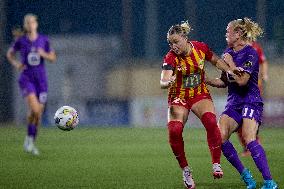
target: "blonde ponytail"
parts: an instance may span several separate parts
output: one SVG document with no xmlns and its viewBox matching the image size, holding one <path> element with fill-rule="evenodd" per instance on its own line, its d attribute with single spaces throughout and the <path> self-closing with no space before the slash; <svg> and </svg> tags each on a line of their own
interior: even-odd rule
<svg viewBox="0 0 284 189">
<path fill-rule="evenodd" d="M 191 30 L 192 30 L 190 25 L 189 24 L 187 19 L 186 21 L 182 21 L 181 24 L 177 24 L 170 27 L 170 29 L 169 29 L 167 34 L 167 38 L 171 35 L 176 34 L 183 35 L 181 36 L 187 37 Z"/>
<path fill-rule="evenodd" d="M 182 23 L 180 25 L 185 35 L 188 35 L 191 30 L 191 26 L 189 24 L 187 19 L 186 21 L 182 21 Z"/>
<path fill-rule="evenodd" d="M 242 19 L 240 19 L 234 20 L 230 22 L 232 25 L 235 31 L 240 31 L 244 34 L 242 36 L 243 40 L 252 41 L 250 42 L 256 41 L 258 37 L 262 36 L 263 32 L 262 28 L 257 23 L 246 17 Z"/>
</svg>

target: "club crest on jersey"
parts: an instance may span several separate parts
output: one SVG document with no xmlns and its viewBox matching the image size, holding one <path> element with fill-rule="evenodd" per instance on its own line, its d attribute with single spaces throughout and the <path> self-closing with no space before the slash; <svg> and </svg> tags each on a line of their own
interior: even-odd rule
<svg viewBox="0 0 284 189">
<path fill-rule="evenodd" d="M 204 60 L 200 60 L 198 64 L 199 68 L 202 70 L 204 67 Z"/>
<path fill-rule="evenodd" d="M 245 67 L 252 67 L 253 63 L 250 61 L 249 61 L 245 63 L 244 66 Z"/>
<path fill-rule="evenodd" d="M 178 65 L 177 68 L 178 71 L 186 70 L 185 71 L 187 70 L 187 67 L 184 67 L 180 65 Z"/>
</svg>

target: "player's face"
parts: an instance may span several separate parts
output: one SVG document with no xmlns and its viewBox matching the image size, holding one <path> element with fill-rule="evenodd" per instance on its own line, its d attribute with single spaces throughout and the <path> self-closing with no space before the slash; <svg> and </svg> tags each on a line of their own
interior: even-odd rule
<svg viewBox="0 0 284 189">
<path fill-rule="evenodd" d="M 184 37 L 178 34 L 173 34 L 169 36 L 168 35 L 168 39 L 170 47 L 177 55 L 179 55 L 187 53 L 186 51 L 187 43 L 187 38 Z"/>
<path fill-rule="evenodd" d="M 228 46 L 231 47 L 235 44 L 233 43 L 236 43 L 239 38 L 240 37 L 238 32 L 234 31 L 234 30 L 231 24 L 228 24 L 227 28 L 226 29 L 226 35 L 225 35 Z"/>
<path fill-rule="evenodd" d="M 32 16 L 28 17 L 25 19 L 25 21 L 24 26 L 27 32 L 33 32 L 37 31 L 38 25 L 36 18 Z"/>
</svg>

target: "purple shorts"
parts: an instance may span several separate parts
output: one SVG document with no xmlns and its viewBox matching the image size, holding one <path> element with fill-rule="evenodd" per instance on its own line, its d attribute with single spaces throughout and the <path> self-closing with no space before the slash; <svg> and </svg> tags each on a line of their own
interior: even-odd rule
<svg viewBox="0 0 284 189">
<path fill-rule="evenodd" d="M 47 100 L 47 91 L 48 87 L 46 78 L 45 77 L 39 78 L 41 77 L 37 78 L 22 73 L 18 81 L 22 96 L 25 97 L 30 94 L 33 93 L 38 97 L 40 103 L 45 104 Z"/>
<path fill-rule="evenodd" d="M 261 122 L 263 110 L 263 105 L 260 103 L 257 103 L 253 104 L 246 104 L 242 106 L 239 106 L 239 107 L 227 105 L 222 115 L 225 114 L 232 118 L 237 122 L 239 126 L 241 126 L 244 118 L 253 119 L 254 119 L 259 123 L 257 124 L 261 125 Z"/>
</svg>

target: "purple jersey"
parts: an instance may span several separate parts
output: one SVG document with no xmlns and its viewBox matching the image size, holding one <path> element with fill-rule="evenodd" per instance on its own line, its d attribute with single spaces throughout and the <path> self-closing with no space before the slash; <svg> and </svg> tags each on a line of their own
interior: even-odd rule
<svg viewBox="0 0 284 189">
<path fill-rule="evenodd" d="M 19 78 L 19 83 L 23 97 L 31 93 L 35 93 L 39 98 L 39 102 L 45 103 L 47 94 L 47 78 L 44 63 L 44 59 L 36 52 L 39 48 L 43 49 L 46 53 L 51 51 L 49 41 L 47 37 L 39 34 L 36 40 L 32 41 L 25 35 L 21 37 L 17 40 L 15 42 L 12 46 L 12 50 L 15 52 L 20 51 L 21 63 L 25 65 L 26 69 L 22 72 Z"/>
<path fill-rule="evenodd" d="M 232 48 L 229 48 L 224 51 L 224 54 L 229 53 L 232 57 L 237 67 L 239 67 L 243 68 L 245 72 L 247 72 L 250 76 L 247 85 L 243 86 L 239 86 L 230 75 L 227 74 L 228 84 L 228 95 L 227 104 L 230 105 L 237 106 L 241 106 L 245 104 L 252 104 L 256 103 L 258 104 L 262 104 L 262 100 L 258 86 L 258 81 L 259 65 L 258 61 L 259 61 L 257 52 L 252 47 L 248 45 L 239 51 L 235 52 Z"/>
<path fill-rule="evenodd" d="M 223 113 L 234 119 L 241 126 L 243 118 L 254 119 L 261 125 L 261 121 L 263 109 L 263 104 L 262 100 L 258 86 L 258 75 L 259 69 L 258 56 L 256 51 L 250 46 L 247 46 L 240 50 L 236 52 L 231 48 L 226 49 L 223 53 L 229 53 L 232 57 L 237 67 L 241 67 L 246 72 L 250 75 L 248 82 L 245 86 L 240 86 L 236 83 L 231 75 L 227 74 L 225 76 L 225 72 L 222 73 L 221 79 L 226 81 L 228 86 L 228 95 L 227 104 Z"/>
</svg>

